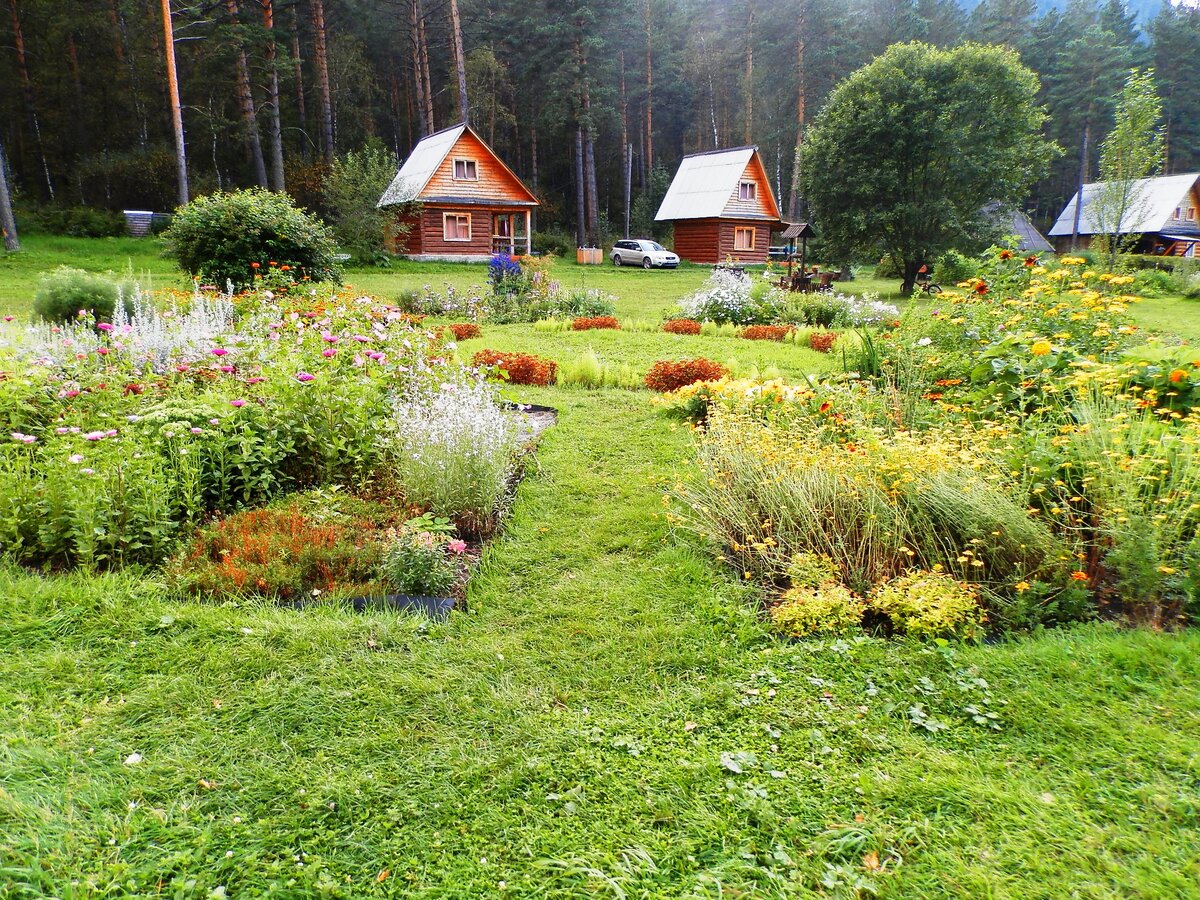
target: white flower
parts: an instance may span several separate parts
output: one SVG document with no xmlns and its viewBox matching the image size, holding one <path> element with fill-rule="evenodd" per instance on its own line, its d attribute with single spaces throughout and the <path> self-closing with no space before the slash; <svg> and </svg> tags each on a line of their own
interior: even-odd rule
<svg viewBox="0 0 1200 900">
<path fill-rule="evenodd" d="M 917 341 L 917 346 L 923 347 L 928 346 L 932 343 L 932 339 L 928 337 L 923 337 Z"/>
</svg>

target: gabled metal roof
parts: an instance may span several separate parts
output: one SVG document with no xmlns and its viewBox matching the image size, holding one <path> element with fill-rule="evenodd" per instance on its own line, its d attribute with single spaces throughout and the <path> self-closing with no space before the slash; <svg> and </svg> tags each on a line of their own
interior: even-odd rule
<svg viewBox="0 0 1200 900">
<path fill-rule="evenodd" d="M 1200 180 L 1200 173 L 1188 173 L 1177 175 L 1140 179 L 1134 183 L 1133 201 L 1123 215 L 1119 233 L 1126 234 L 1157 233 L 1178 223 L 1172 218 L 1175 208 L 1181 205 L 1194 185 Z M 1105 185 L 1104 181 L 1083 186 L 1083 201 L 1078 234 L 1089 235 L 1102 233 L 1095 207 L 1096 200 Z M 1049 236 L 1069 236 L 1073 233 L 1075 212 L 1079 196 L 1078 192 L 1068 203 L 1049 232 Z"/>
<path fill-rule="evenodd" d="M 720 217 L 757 148 L 749 146 L 720 151 L 713 151 L 685 156 L 665 196 L 656 216 L 656 221 Z"/>
<path fill-rule="evenodd" d="M 815 236 L 815 231 L 809 223 L 805 222 L 799 223 L 791 223 L 782 233 L 781 237 L 785 240 L 791 240 L 797 238 L 810 238 Z"/>
<path fill-rule="evenodd" d="M 376 207 L 382 207 L 410 202 L 418 197 L 466 129 L 466 124 L 459 124 L 427 136 L 418 142 L 379 201 Z"/>
<path fill-rule="evenodd" d="M 1017 236 L 1019 240 L 1016 250 L 1023 253 L 1038 252 L 1051 252 L 1054 248 L 1038 230 L 1029 217 L 1021 210 L 1007 207 L 997 202 L 991 202 L 982 209 L 983 213 L 1002 230 L 1005 236 Z"/>
</svg>

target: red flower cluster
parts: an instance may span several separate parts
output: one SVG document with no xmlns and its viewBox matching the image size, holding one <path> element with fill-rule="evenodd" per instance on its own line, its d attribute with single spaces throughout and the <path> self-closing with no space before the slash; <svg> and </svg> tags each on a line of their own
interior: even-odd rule
<svg viewBox="0 0 1200 900">
<path fill-rule="evenodd" d="M 814 332 L 809 335 L 809 344 L 810 348 L 819 352 L 826 353 L 830 352 L 839 335 L 837 332 Z"/>
<path fill-rule="evenodd" d="M 645 385 L 652 390 L 664 393 L 698 382 L 707 381 L 715 381 L 728 375 L 729 371 L 725 366 L 704 358 L 696 358 L 677 361 L 658 361 L 651 368 L 645 378 Z"/>
<path fill-rule="evenodd" d="M 701 330 L 701 325 L 698 321 L 691 319 L 675 319 L 666 322 L 661 329 L 668 333 L 686 335 L 699 335 Z"/>
<path fill-rule="evenodd" d="M 462 341 L 480 337 L 482 333 L 478 325 L 470 323 L 457 323 L 447 326 L 457 341 Z"/>
<path fill-rule="evenodd" d="M 486 349 L 476 353 L 473 358 L 473 365 L 480 367 L 489 366 L 494 367 L 501 372 L 504 379 L 513 384 L 543 386 L 554 384 L 557 378 L 557 365 L 554 361 L 533 355 L 520 353 L 507 353 Z"/>
<path fill-rule="evenodd" d="M 750 340 L 759 340 L 782 341 L 794 330 L 794 326 L 788 325 L 752 325 L 743 329 L 740 336 Z"/>
<path fill-rule="evenodd" d="M 611 316 L 597 316 L 595 317 L 578 317 L 573 320 L 571 327 L 573 331 L 582 331 L 596 329 L 619 329 L 620 325 L 617 319 Z"/>
</svg>

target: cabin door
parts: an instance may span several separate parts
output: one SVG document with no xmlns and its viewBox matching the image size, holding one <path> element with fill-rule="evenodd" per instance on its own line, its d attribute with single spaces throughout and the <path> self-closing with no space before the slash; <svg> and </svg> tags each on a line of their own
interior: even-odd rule
<svg viewBox="0 0 1200 900">
<path fill-rule="evenodd" d="M 527 251 L 526 215 L 523 211 L 516 213 L 493 213 L 493 234 L 492 249 L 493 253 L 507 252 L 513 256 Z"/>
</svg>

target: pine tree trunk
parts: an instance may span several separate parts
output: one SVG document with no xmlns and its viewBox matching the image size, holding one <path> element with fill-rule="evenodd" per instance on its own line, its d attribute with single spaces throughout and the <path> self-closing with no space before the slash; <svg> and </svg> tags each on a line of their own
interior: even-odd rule
<svg viewBox="0 0 1200 900">
<path fill-rule="evenodd" d="M 577 247 L 586 247 L 586 207 L 584 170 L 583 131 L 582 125 L 577 125 L 575 139 L 576 196 L 577 200 Z"/>
<path fill-rule="evenodd" d="M 426 114 L 430 133 L 437 130 L 434 111 L 433 96 L 431 81 L 431 70 L 425 19 L 419 0 L 417 0 L 419 14 L 418 18 L 419 48 L 422 64 L 422 75 L 424 83 L 424 91 Z"/>
<path fill-rule="evenodd" d="M 456 66 L 460 120 L 467 124 L 469 116 L 469 108 L 465 62 L 461 25 L 457 0 L 450 0 L 449 6 L 450 10 L 452 33 L 452 46 L 455 68 Z M 496 94 L 493 90 L 493 99 Z"/>
<path fill-rule="evenodd" d="M 744 93 L 745 101 L 744 144 L 749 145 L 753 143 L 754 72 L 754 41 L 755 11 L 751 4 L 747 26 L 747 41 L 745 83 Z"/>
<path fill-rule="evenodd" d="M 585 159 L 588 201 L 588 216 L 589 246 L 600 246 L 598 197 L 593 134 L 589 123 L 585 135 Z"/>
<path fill-rule="evenodd" d="M 621 126 L 622 176 L 624 180 L 624 220 L 623 237 L 628 238 L 630 226 L 631 172 L 631 163 L 632 149 L 629 143 L 629 127 L 626 88 L 624 51 L 619 52 L 619 99 Z"/>
<path fill-rule="evenodd" d="M 327 35 L 325 17 L 324 0 L 312 0 L 311 10 L 314 29 L 314 53 L 321 107 L 322 150 L 326 162 L 331 165 L 335 156 L 332 100 L 328 66 Z"/>
<path fill-rule="evenodd" d="M 235 38 L 235 49 L 234 58 L 236 77 L 236 89 L 245 135 L 248 156 L 253 172 L 256 186 L 265 188 L 269 186 L 251 84 L 249 66 L 244 44 L 239 32 Z M 239 27 L 237 0 L 225 0 L 225 8 L 235 29 Z"/>
<path fill-rule="evenodd" d="M 538 153 L 537 130 L 536 125 L 531 126 L 531 190 L 536 197 L 538 191 Z M 535 230 L 537 221 L 538 208 L 534 207 L 532 211 L 531 230 Z"/>
<path fill-rule="evenodd" d="M 797 43 L 797 85 L 798 89 L 796 139 L 793 163 L 792 183 L 788 207 L 789 217 L 796 222 L 803 214 L 802 207 L 803 175 L 802 168 L 803 144 L 806 119 L 806 85 L 804 61 L 805 47 L 803 6 L 798 22 L 801 33 Z"/>
<path fill-rule="evenodd" d="M 263 14 L 263 24 L 268 36 L 265 52 L 267 67 L 268 100 L 266 108 L 268 120 L 268 140 L 271 163 L 270 179 L 271 189 L 280 192 L 285 191 L 285 178 L 280 111 L 280 97 L 277 58 L 277 49 L 274 34 L 274 13 L 273 0 L 260 0 Z"/>
<path fill-rule="evenodd" d="M 1085 119 L 1082 137 L 1080 160 L 1080 166 L 1076 198 L 1076 207 L 1074 211 L 1071 240 L 1071 251 L 1077 250 L 1083 203 L 1083 193 L 1089 169 L 1089 156 L 1090 122 Z"/>
<path fill-rule="evenodd" d="M 300 132 L 303 137 L 301 145 L 301 158 L 308 161 L 310 139 L 308 129 L 304 83 L 301 51 L 300 28 L 297 6 L 291 8 L 292 19 L 291 46 L 296 94 L 298 121 Z"/>
<path fill-rule="evenodd" d="M 55 198 L 55 190 L 45 153 L 33 87 L 26 56 L 23 30 L 16 0 L 9 0 L 9 4 L 18 72 L 18 78 L 21 88 L 27 121 L 43 173 L 49 199 L 53 202 Z"/>
<path fill-rule="evenodd" d="M 6 251 L 15 252 L 21 249 L 17 230 L 12 208 L 6 157 L 2 142 L 0 142 L 0 230 L 3 236 L 3 245 Z"/>
<path fill-rule="evenodd" d="M 420 122 L 421 137 L 425 137 L 433 131 L 426 111 L 425 82 L 420 44 L 421 31 L 420 26 L 420 5 L 419 0 L 409 0 L 410 26 L 410 39 L 412 50 L 413 67 L 417 98 L 417 105 Z"/>
<path fill-rule="evenodd" d="M 137 88 L 137 75 L 132 52 L 129 48 L 128 30 L 125 18 L 117 5 L 117 0 L 109 0 L 107 8 L 108 17 L 113 30 L 114 55 L 120 65 L 125 66 L 128 71 L 130 95 L 138 121 L 138 132 L 139 146 L 145 150 L 149 143 L 149 128 L 145 105 Z"/>
<path fill-rule="evenodd" d="M 654 151 L 653 126 L 653 82 L 652 19 L 651 0 L 643 0 L 644 4 L 645 56 L 645 127 L 644 138 L 645 142 L 644 159 L 644 165 L 647 176 L 653 167 Z M 643 178 L 643 188 L 645 183 Z"/>
<path fill-rule="evenodd" d="M 180 206 L 187 204 L 189 199 L 189 191 L 185 141 L 174 43 L 172 15 L 169 0 L 161 0 L 164 30 L 164 49 L 171 116 L 176 152 L 178 202 Z"/>
</svg>

